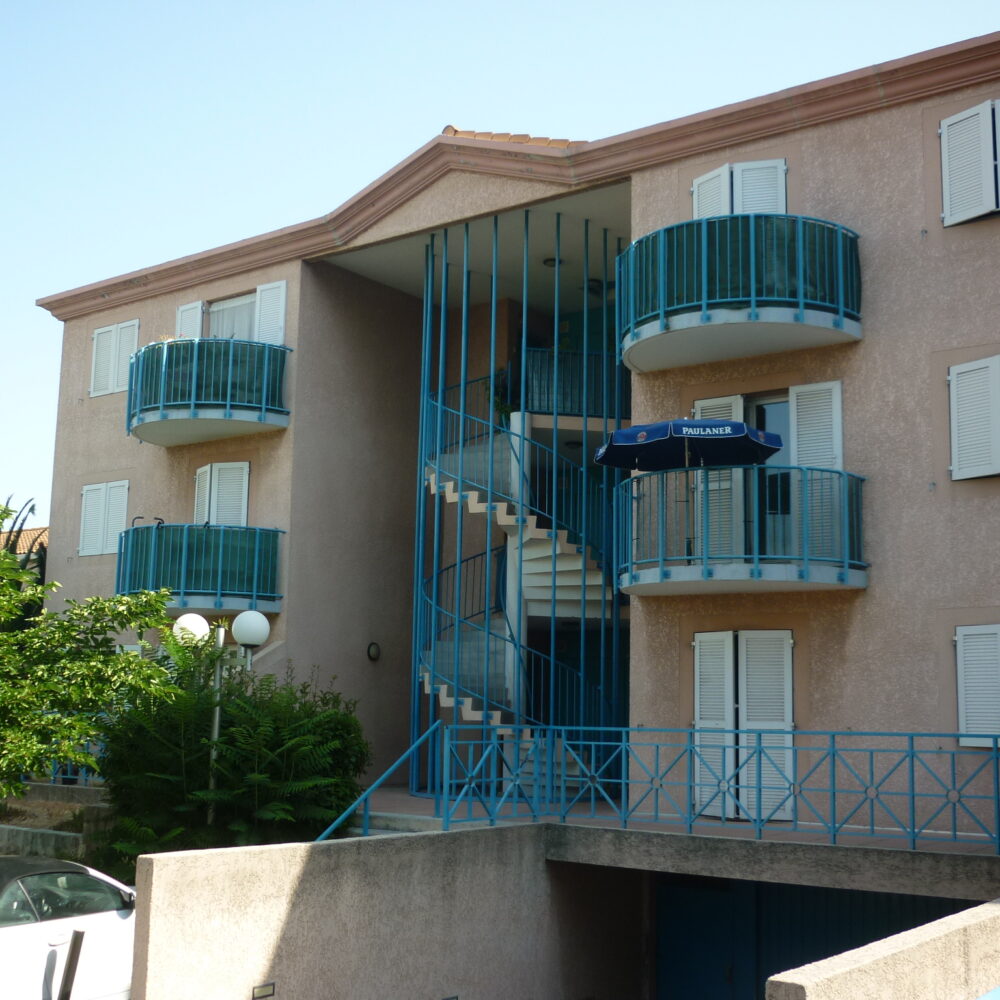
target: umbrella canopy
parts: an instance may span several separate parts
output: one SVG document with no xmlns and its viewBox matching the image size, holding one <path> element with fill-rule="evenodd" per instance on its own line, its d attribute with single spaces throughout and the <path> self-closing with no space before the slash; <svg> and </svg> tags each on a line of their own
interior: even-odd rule
<svg viewBox="0 0 1000 1000">
<path fill-rule="evenodd" d="M 608 466 L 646 471 L 656 471 L 695 465 L 733 465 L 758 464 L 783 447 L 779 434 L 756 429 L 740 421 L 677 419 L 619 429 L 613 432 L 608 440 L 595 454 L 595 462 Z"/>
</svg>

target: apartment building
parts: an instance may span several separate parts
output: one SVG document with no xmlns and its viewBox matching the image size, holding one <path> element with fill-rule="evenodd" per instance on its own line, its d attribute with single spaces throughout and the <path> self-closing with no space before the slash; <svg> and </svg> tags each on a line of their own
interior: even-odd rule
<svg viewBox="0 0 1000 1000">
<path fill-rule="evenodd" d="M 996 853 L 1000 719 L 1000 313 L 997 149 L 1000 33 L 593 143 L 448 129 L 341 207 L 319 219 L 40 300 L 65 326 L 49 564 L 66 597 L 169 585 L 177 608 L 223 615 L 254 607 L 272 619 L 272 640 L 257 663 L 331 675 L 354 698 L 382 766 L 419 741 L 409 773 L 413 795 L 444 791 L 449 818 L 565 818 L 583 810 L 710 835 L 733 829 L 755 836 L 938 849 L 955 841 Z M 641 473 L 594 464 L 594 450 L 618 428 L 676 418 L 740 421 L 781 436 L 783 446 L 763 464 L 693 464 Z M 684 912 L 718 912 L 699 886 L 666 887 L 651 905 L 665 928 L 677 893 L 688 894 Z M 895 888 L 913 896 L 944 896 L 916 866 Z M 870 868 L 841 885 L 871 889 Z"/>
</svg>

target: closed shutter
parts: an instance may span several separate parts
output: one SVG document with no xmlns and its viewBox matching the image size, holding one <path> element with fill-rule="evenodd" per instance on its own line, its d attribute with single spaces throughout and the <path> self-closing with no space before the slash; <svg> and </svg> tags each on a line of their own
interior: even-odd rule
<svg viewBox="0 0 1000 1000">
<path fill-rule="evenodd" d="M 951 440 L 951 476 L 953 480 L 1000 474 L 1000 355 L 953 366 L 949 369 Z"/>
<path fill-rule="evenodd" d="M 839 470 L 843 468 L 841 405 L 841 382 L 833 381 L 789 388 L 790 414 L 790 464 L 815 469 Z M 816 471 L 808 472 L 792 472 L 791 487 L 794 537 L 801 547 L 807 543 L 808 550 L 800 555 L 838 561 L 842 555 L 843 513 L 844 496 L 841 476 Z"/>
<path fill-rule="evenodd" d="M 81 528 L 78 554 L 82 556 L 101 554 L 103 550 L 105 535 L 104 527 L 107 484 L 85 485 L 82 490 Z"/>
<path fill-rule="evenodd" d="M 176 334 L 183 338 L 200 338 L 202 330 L 202 318 L 203 312 L 202 303 L 199 301 L 186 304 L 177 308 L 176 315 Z"/>
<path fill-rule="evenodd" d="M 741 527 L 743 508 L 743 471 L 728 469 L 696 470 L 691 473 L 692 483 L 695 487 L 693 498 L 695 506 L 695 542 L 692 554 L 699 558 L 707 557 L 715 561 L 730 561 L 735 558 L 742 558 L 745 545 Z M 728 396 L 695 401 L 695 418 L 714 420 L 743 420 L 743 399 L 741 395 Z"/>
<path fill-rule="evenodd" d="M 786 164 L 784 159 L 737 163 L 732 166 L 732 212 L 737 213 L 759 213 L 782 214 L 786 212 L 786 186 L 785 182 Z"/>
<path fill-rule="evenodd" d="M 992 100 L 940 121 L 942 171 L 943 225 L 948 226 L 994 211 L 998 207 L 997 178 L 994 147 L 994 110 Z"/>
<path fill-rule="evenodd" d="M 247 525 L 247 502 L 249 467 L 249 462 L 217 463 L 212 466 L 211 505 L 211 520 L 213 524 L 243 526 Z"/>
<path fill-rule="evenodd" d="M 128 481 L 115 481 L 107 484 L 104 529 L 103 552 L 117 552 L 119 535 L 125 530 L 127 518 Z"/>
<path fill-rule="evenodd" d="M 91 380 L 90 395 L 95 396 L 112 392 L 115 374 L 116 348 L 117 339 L 115 326 L 96 329 L 93 335 L 92 375 Z"/>
<path fill-rule="evenodd" d="M 959 729 L 960 733 L 985 734 L 1000 734 L 1000 625 L 962 626 L 956 629 Z M 960 737 L 960 745 L 974 747 L 990 747 L 993 741 L 980 737 Z"/>
<path fill-rule="evenodd" d="M 135 320 L 118 325 L 118 335 L 114 390 L 123 392 L 128 386 L 129 362 L 132 355 L 137 350 L 139 321 Z"/>
<path fill-rule="evenodd" d="M 732 208 L 730 166 L 727 164 L 694 180 L 692 188 L 693 206 L 693 218 L 703 218 L 731 214 Z"/>
<path fill-rule="evenodd" d="M 196 472 L 195 481 L 194 523 L 201 525 L 208 523 L 210 519 L 211 473 L 211 465 L 199 468 Z"/>
<path fill-rule="evenodd" d="M 734 735 L 731 731 L 735 728 L 733 655 L 734 651 L 733 633 L 729 631 L 696 633 L 694 639 L 695 717 L 695 751 L 693 796 L 695 810 L 708 815 L 733 816 L 734 804 L 732 797 L 720 790 L 720 783 L 732 778 Z"/>
<path fill-rule="evenodd" d="M 792 738 L 793 716 L 792 689 L 792 633 L 786 630 L 740 631 L 738 635 L 739 689 L 739 725 L 741 730 L 779 730 L 761 735 L 758 740 L 751 733 L 745 736 L 741 747 L 740 800 L 750 817 L 762 819 L 788 819 L 791 815 L 789 791 L 793 776 Z"/>
<path fill-rule="evenodd" d="M 286 308 L 286 281 L 281 281 L 260 286 L 256 289 L 256 314 L 254 339 L 260 342 L 281 345 L 284 341 L 285 314 Z"/>
</svg>

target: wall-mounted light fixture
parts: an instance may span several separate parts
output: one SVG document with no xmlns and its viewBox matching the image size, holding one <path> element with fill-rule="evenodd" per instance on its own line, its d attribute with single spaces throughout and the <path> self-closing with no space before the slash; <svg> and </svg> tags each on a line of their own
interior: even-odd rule
<svg viewBox="0 0 1000 1000">
<path fill-rule="evenodd" d="M 381 652 L 380 645 L 376 642 L 370 642 L 367 648 L 367 656 L 370 661 L 375 662 L 380 658 Z"/>
</svg>

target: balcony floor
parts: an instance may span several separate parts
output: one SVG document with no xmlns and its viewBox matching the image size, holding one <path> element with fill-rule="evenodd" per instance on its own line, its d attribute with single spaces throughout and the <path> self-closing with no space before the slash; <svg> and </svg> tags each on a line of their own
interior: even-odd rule
<svg viewBox="0 0 1000 1000">
<path fill-rule="evenodd" d="M 798 563 L 762 563 L 756 576 L 752 563 L 741 562 L 711 563 L 708 568 L 712 575 L 706 578 L 701 563 L 672 565 L 662 571 L 655 567 L 620 576 L 620 588 L 624 593 L 636 595 L 682 595 L 863 589 L 867 587 L 867 571 L 858 569 L 843 570 L 838 566 L 814 563 L 803 571 Z"/>
<path fill-rule="evenodd" d="M 279 430 L 288 426 L 288 416 L 280 414 L 267 414 L 263 420 L 257 412 L 235 410 L 228 417 L 222 408 L 204 408 L 199 410 L 196 416 L 192 417 L 189 408 L 160 411 L 154 411 L 133 423 L 130 433 L 135 437 L 147 443 L 168 447 L 204 442 Z"/>
</svg>

